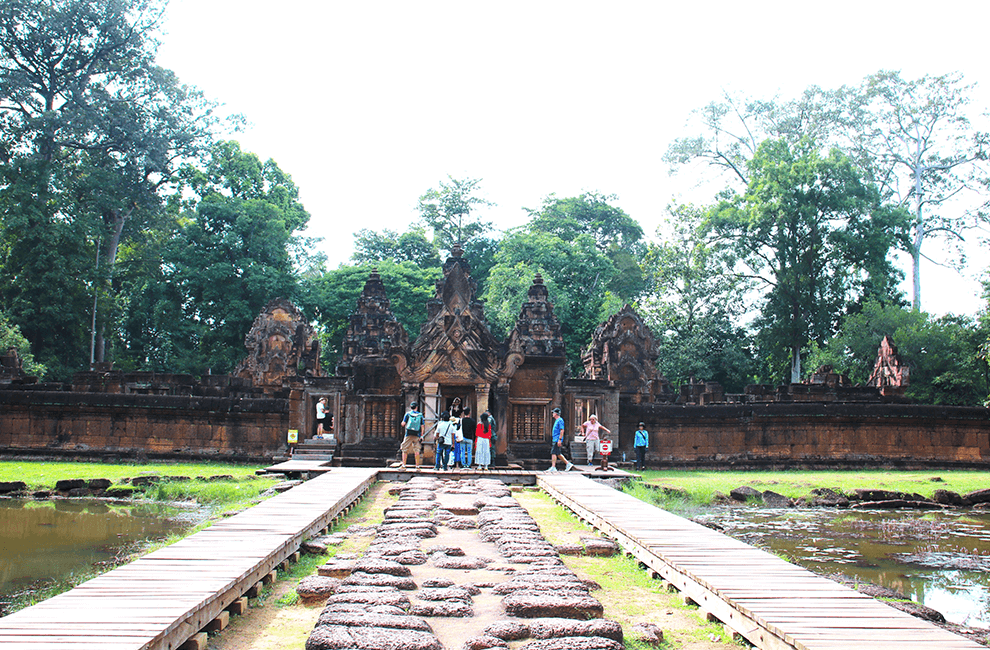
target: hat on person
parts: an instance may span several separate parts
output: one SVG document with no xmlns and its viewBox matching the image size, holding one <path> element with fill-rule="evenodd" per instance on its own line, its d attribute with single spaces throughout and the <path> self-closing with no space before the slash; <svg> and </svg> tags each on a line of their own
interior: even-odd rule
<svg viewBox="0 0 990 650">
<path fill-rule="evenodd" d="M 418 404 L 418 403 L 414 401 L 410 404 L 410 408 L 415 409 L 417 408 Z"/>
<path fill-rule="evenodd" d="M 557 413 L 557 414 L 561 413 L 561 409 L 559 408 L 554 408 L 553 410 L 552 408 L 552 413 Z"/>
</svg>

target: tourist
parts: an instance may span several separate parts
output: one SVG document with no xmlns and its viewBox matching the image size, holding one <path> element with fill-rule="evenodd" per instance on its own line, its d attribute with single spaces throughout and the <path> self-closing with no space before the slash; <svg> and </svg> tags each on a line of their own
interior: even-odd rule
<svg viewBox="0 0 990 650">
<path fill-rule="evenodd" d="M 482 471 L 488 471 L 492 460 L 491 445 L 494 434 L 493 419 L 491 415 L 487 412 L 482 413 L 476 426 L 475 435 L 476 442 L 475 457 L 475 461 Z"/>
<path fill-rule="evenodd" d="M 568 471 L 574 467 L 573 463 L 567 459 L 563 452 L 564 430 L 565 425 L 559 408 L 554 408 L 552 412 L 554 419 L 552 431 L 551 460 L 551 467 L 546 471 L 553 472 L 558 472 L 556 466 L 558 457 L 566 463 L 564 471 Z"/>
<path fill-rule="evenodd" d="M 449 411 L 445 411 L 441 413 L 436 430 L 436 442 L 437 448 L 435 462 L 435 469 L 439 471 L 449 469 L 451 449 L 455 438 L 454 434 L 456 418 L 452 417 Z"/>
<path fill-rule="evenodd" d="M 461 419 L 461 431 L 463 436 L 463 440 L 460 444 L 461 453 L 458 458 L 462 467 L 467 468 L 471 467 L 473 460 L 473 450 L 477 424 L 475 420 L 471 415 L 471 407 L 465 406 L 463 410 L 463 415 Z"/>
<path fill-rule="evenodd" d="M 645 470 L 645 454 L 648 446 L 649 434 L 646 430 L 644 422 L 639 422 L 639 429 L 635 430 L 634 445 L 634 450 L 636 454 L 636 469 Z"/>
<path fill-rule="evenodd" d="M 400 462 L 400 467 L 405 469 L 408 453 L 413 452 L 415 459 L 416 467 L 420 466 L 422 453 L 421 442 L 421 435 L 424 418 L 423 414 L 417 410 L 418 403 L 413 401 L 410 405 L 410 409 L 403 418 L 402 423 L 404 430 L 404 436 L 400 448 L 401 461 Z"/>
<path fill-rule="evenodd" d="M 582 423 L 582 430 L 584 434 L 587 453 L 588 466 L 592 466 L 595 452 L 598 451 L 601 439 L 600 435 L 600 431 L 610 434 L 612 432 L 599 422 L 596 414 L 591 414 L 588 421 Z"/>
<path fill-rule="evenodd" d="M 316 419 L 317 421 L 316 438 L 322 438 L 325 431 L 324 426 L 324 422 L 327 416 L 328 399 L 325 397 L 321 397 L 316 404 Z"/>
</svg>

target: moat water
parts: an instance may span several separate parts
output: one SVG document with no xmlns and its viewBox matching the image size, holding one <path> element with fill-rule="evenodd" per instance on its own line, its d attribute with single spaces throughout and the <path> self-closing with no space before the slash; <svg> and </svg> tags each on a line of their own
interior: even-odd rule
<svg viewBox="0 0 990 650">
<path fill-rule="evenodd" d="M 843 574 L 853 579 L 872 582 L 895 590 L 915 601 L 941 612 L 949 622 L 990 629 L 990 513 L 979 511 L 870 511 L 826 509 L 773 509 L 729 506 L 715 508 L 693 519 L 698 521 L 718 523 L 731 536 L 776 553 L 819 574 Z"/>
<path fill-rule="evenodd" d="M 65 580 L 75 574 L 90 572 L 94 568 L 113 565 L 148 542 L 164 539 L 174 532 L 179 533 L 189 529 L 206 515 L 199 509 L 188 509 L 160 503 L 114 504 L 98 499 L 60 499 L 44 501 L 0 498 L 0 604 L 13 595 L 47 583 Z"/>
</svg>

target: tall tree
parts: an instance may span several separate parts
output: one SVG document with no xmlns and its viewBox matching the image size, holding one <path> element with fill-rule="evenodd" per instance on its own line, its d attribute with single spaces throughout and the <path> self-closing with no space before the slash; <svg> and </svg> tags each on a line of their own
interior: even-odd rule
<svg viewBox="0 0 990 650">
<path fill-rule="evenodd" d="M 674 172 L 691 163 L 700 162 L 718 172 L 730 186 L 740 189 L 748 185 L 750 179 L 749 162 L 755 155 L 761 143 L 768 139 L 781 139 L 793 144 L 805 138 L 828 145 L 839 124 L 842 109 L 835 93 L 811 85 L 795 100 L 783 100 L 776 96 L 768 100 L 750 97 L 737 93 L 724 92 L 722 98 L 692 112 L 691 123 L 699 134 L 675 139 L 669 146 L 663 157 Z"/>
<path fill-rule="evenodd" d="M 491 222 L 483 221 L 477 213 L 480 208 L 494 206 L 494 204 L 478 195 L 481 179 L 458 179 L 448 176 L 448 182 L 441 181 L 437 188 L 431 188 L 419 198 L 418 209 L 421 218 L 433 231 L 433 242 L 440 250 L 450 250 L 454 243 L 464 244 L 474 238 L 483 235 L 491 229 Z"/>
<path fill-rule="evenodd" d="M 32 201 L 5 201 L 4 218 L 15 222 L 14 230 L 5 230 L 5 246 L 13 253 L 4 262 L 7 274 L 34 285 L 37 300 L 59 302 L 47 283 L 17 264 L 19 259 L 44 256 L 40 247 L 56 243 L 61 225 L 70 222 L 93 267 L 87 272 L 64 276 L 63 283 L 84 282 L 78 289 L 99 297 L 113 292 L 111 281 L 122 239 L 139 231 L 161 213 L 159 191 L 172 180 L 180 160 L 196 155 L 214 127 L 213 106 L 194 90 L 180 85 L 174 74 L 154 64 L 155 33 L 165 5 L 160 0 L 14 0 L 0 5 L 0 163 L 19 178 L 0 187 L 0 191 L 25 197 L 24 184 L 33 182 Z M 78 340 L 49 341 L 43 337 L 35 341 L 38 353 L 45 357 L 56 344 L 65 363 L 83 343 Z M 31 211 L 35 227 L 43 232 L 37 239 L 15 239 L 20 212 Z M 107 322 L 101 311 L 93 316 L 94 359 L 102 359 L 102 337 Z M 12 310 L 12 317 L 26 326 L 26 315 Z M 0 294 L 19 291 L 0 281 Z M 36 323 L 44 331 L 58 326 L 51 321 Z M 74 320 L 89 320 L 77 311 Z"/>
<path fill-rule="evenodd" d="M 965 84 L 960 73 L 937 76 L 927 75 L 917 80 L 904 80 L 898 72 L 882 71 L 866 78 L 858 88 L 842 88 L 846 109 L 845 127 L 854 153 L 884 194 L 898 204 L 912 209 L 911 236 L 907 247 L 912 259 L 912 307 L 921 310 L 921 259 L 927 257 L 923 251 L 925 242 L 933 238 L 963 241 L 967 230 L 981 223 L 988 224 L 986 188 L 988 179 L 986 165 L 990 135 L 974 127 L 967 112 L 972 85 Z"/>
<path fill-rule="evenodd" d="M 205 169 L 187 167 L 184 173 L 194 203 L 181 217 L 178 229 L 163 245 L 159 274 L 142 278 L 142 285 L 133 289 L 136 296 L 129 312 L 127 344 L 131 355 L 140 358 L 157 358 L 165 368 L 198 374 L 206 372 L 228 373 L 244 355 L 243 338 L 262 307 L 274 297 L 294 297 L 298 280 L 290 254 L 294 237 L 308 224 L 309 215 L 298 200 L 298 190 L 290 178 L 272 159 L 263 163 L 256 155 L 242 151 L 236 142 L 217 142 Z M 167 356 L 155 351 L 156 346 L 169 351 Z"/>
<path fill-rule="evenodd" d="M 806 137 L 824 147 L 835 146 L 851 156 L 864 175 L 880 189 L 882 202 L 912 209 L 911 235 L 900 244 L 912 257 L 912 305 L 921 310 L 921 259 L 927 259 L 924 243 L 934 238 L 960 243 L 970 229 L 988 223 L 987 189 L 990 182 L 986 166 L 989 135 L 972 124 L 969 107 L 972 85 L 965 84 L 960 73 L 906 80 L 896 72 L 882 71 L 865 78 L 861 84 L 827 91 L 812 85 L 795 100 L 763 100 L 728 94 L 691 114 L 698 134 L 674 140 L 664 156 L 674 172 L 698 161 L 718 173 L 717 178 L 736 190 L 750 182 L 749 165 L 760 143 L 767 139 L 781 139 L 793 144 Z"/>
<path fill-rule="evenodd" d="M 651 244 L 642 262 L 648 290 L 640 306 L 656 335 L 661 352 L 658 361 L 659 370 L 675 385 L 688 382 L 692 378 L 717 381 L 731 392 L 741 392 L 746 384 L 753 382 L 755 371 L 751 337 L 744 329 L 734 324 L 744 312 L 744 301 L 739 298 L 745 293 L 746 283 L 733 274 L 733 252 L 718 241 L 708 225 L 705 211 L 689 204 L 668 207 L 670 215 L 665 225 L 658 229 L 659 242 Z"/>
<path fill-rule="evenodd" d="M 571 241 L 580 235 L 591 236 L 599 251 L 609 258 L 618 271 L 606 286 L 621 300 L 632 303 L 644 288 L 643 275 L 639 264 L 645 251 L 642 226 L 621 209 L 611 204 L 617 200 L 616 195 L 606 195 L 596 192 L 586 192 L 576 197 L 560 198 L 553 194 L 546 197 L 540 209 L 526 209 L 531 218 L 527 226 L 530 231 L 548 233 L 564 241 Z"/>
<path fill-rule="evenodd" d="M 768 369 L 774 374 L 783 368 L 785 357 L 790 368 L 790 381 L 797 382 L 801 376 L 801 352 L 811 341 L 824 341 L 834 330 L 847 305 L 859 298 L 867 286 L 892 284 L 873 276 L 895 273 L 887 257 L 896 239 L 902 213 L 881 208 L 877 188 L 864 182 L 848 158 L 834 150 L 823 157 L 812 143 L 803 140 L 793 147 L 783 140 L 769 140 L 761 144 L 749 165 L 750 180 L 746 192 L 723 202 L 712 213 L 712 226 L 732 242 L 744 267 L 741 274 L 766 288 L 758 324 L 758 337 Z"/>
</svg>

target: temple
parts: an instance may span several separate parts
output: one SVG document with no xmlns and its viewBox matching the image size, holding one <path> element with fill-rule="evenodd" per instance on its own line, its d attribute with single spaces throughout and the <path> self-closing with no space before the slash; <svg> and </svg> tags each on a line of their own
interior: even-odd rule
<svg viewBox="0 0 990 650">
<path fill-rule="evenodd" d="M 552 408 L 559 405 L 574 416 L 569 423 L 582 422 L 593 411 L 616 422 L 619 390 L 609 379 L 569 381 L 561 329 L 541 276 L 535 276 L 514 327 L 505 341 L 496 340 L 489 327 L 462 249 L 455 246 L 436 285 L 435 295 L 427 302 L 427 319 L 412 342 L 390 309 L 390 301 L 378 274 L 374 270 L 367 280 L 342 342 L 342 353 L 335 378 L 307 381 L 309 402 L 327 397 L 337 420 L 342 456 L 356 462 L 376 462 L 393 457 L 399 443 L 401 418 L 412 402 L 418 402 L 430 425 L 458 399 L 476 415 L 488 410 L 497 422 L 496 464 L 515 463 L 526 465 L 544 461 Z"/>
<path fill-rule="evenodd" d="M 463 251 L 456 244 L 426 305 L 427 317 L 414 337 L 397 321 L 380 274 L 372 270 L 351 314 L 332 376 L 321 366 L 320 339 L 301 310 L 283 298 L 268 302 L 245 337 L 246 355 L 232 375 L 193 376 L 167 373 L 120 371 L 105 363 L 75 374 L 71 383 L 41 382 L 27 375 L 15 350 L 0 356 L 0 448 L 5 454 L 53 457 L 219 458 L 259 462 L 285 455 L 294 436 L 310 446 L 332 445 L 335 464 L 381 466 L 396 459 L 403 414 L 415 400 L 431 423 L 458 399 L 477 415 L 488 410 L 496 420 L 495 466 L 546 468 L 553 407 L 561 407 L 570 440 L 593 412 L 612 433 L 617 461 L 632 450 L 632 435 L 642 421 L 651 435 L 646 461 L 652 466 L 765 467 L 787 462 L 826 467 L 889 464 L 928 466 L 990 467 L 990 419 L 986 408 L 912 404 L 903 396 L 910 375 L 889 338 L 881 341 L 871 379 L 859 386 L 824 365 L 800 383 L 746 386 L 743 394 L 726 393 L 719 383 L 692 379 L 676 388 L 658 371 L 658 343 L 643 318 L 628 304 L 597 327 L 587 350 L 566 350 L 551 296 L 540 274 L 534 276 L 511 331 L 503 341 L 492 335 Z M 333 425 L 333 441 L 315 441 L 315 404 L 326 396 Z M 584 371 L 572 377 L 566 355 L 580 355 Z"/>
</svg>

